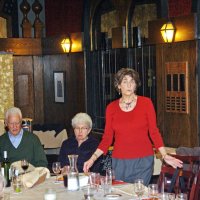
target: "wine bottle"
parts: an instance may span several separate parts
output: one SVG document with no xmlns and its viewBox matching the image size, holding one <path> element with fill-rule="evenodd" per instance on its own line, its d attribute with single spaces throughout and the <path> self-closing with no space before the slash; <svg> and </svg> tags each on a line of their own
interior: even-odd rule
<svg viewBox="0 0 200 200">
<path fill-rule="evenodd" d="M 7 157 L 7 151 L 4 151 L 4 159 L 2 163 L 1 164 L 1 172 L 4 177 L 6 181 L 6 187 L 10 187 L 11 183 L 10 182 L 10 167 L 11 163 L 9 161 Z"/>
</svg>

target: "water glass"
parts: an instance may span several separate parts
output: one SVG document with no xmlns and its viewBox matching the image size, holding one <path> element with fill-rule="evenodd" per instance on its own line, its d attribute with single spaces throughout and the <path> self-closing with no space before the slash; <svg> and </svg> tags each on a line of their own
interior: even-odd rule
<svg viewBox="0 0 200 200">
<path fill-rule="evenodd" d="M 185 193 L 181 193 L 177 194 L 177 200 L 187 200 L 187 194 Z"/>
<path fill-rule="evenodd" d="M 89 173 L 89 175 L 88 184 L 93 185 L 95 186 L 97 190 L 98 190 L 100 182 L 100 173 L 96 173 L 93 172 Z"/>
<path fill-rule="evenodd" d="M 83 186 L 81 189 L 84 195 L 85 200 L 89 200 L 93 199 L 94 195 L 96 191 L 96 187 L 93 185 L 85 185 L 87 186 Z"/>
<path fill-rule="evenodd" d="M 14 192 L 15 193 L 21 193 L 23 188 L 23 186 L 22 181 L 20 176 L 17 176 L 13 178 L 13 183 L 12 184 Z"/>
<path fill-rule="evenodd" d="M 109 177 L 107 178 L 111 181 L 111 185 L 112 183 L 115 179 L 115 173 L 113 169 L 107 169 L 106 172 L 106 177 Z"/>
<path fill-rule="evenodd" d="M 175 199 L 175 194 L 173 193 L 169 193 L 165 192 L 165 193 L 160 194 L 160 199 L 163 200 L 175 200 L 176 198 Z"/>
<path fill-rule="evenodd" d="M 148 193 L 149 197 L 155 197 L 153 198 L 158 197 L 159 194 L 158 189 L 158 185 L 156 184 L 149 184 L 148 187 Z"/>
<path fill-rule="evenodd" d="M 175 200 L 176 199 L 175 194 L 176 193 L 168 193 L 168 200 Z"/>
<path fill-rule="evenodd" d="M 104 195 L 109 194 L 111 193 L 112 189 L 112 183 L 108 177 L 106 176 L 102 176 L 100 179 L 101 185 L 102 190 L 103 188 L 104 194 Z"/>
</svg>

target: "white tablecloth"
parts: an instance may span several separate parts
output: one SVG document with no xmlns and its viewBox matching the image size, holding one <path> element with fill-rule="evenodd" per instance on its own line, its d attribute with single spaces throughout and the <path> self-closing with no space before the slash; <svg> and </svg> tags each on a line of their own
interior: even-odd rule
<svg viewBox="0 0 200 200">
<path fill-rule="evenodd" d="M 20 193 L 17 194 L 13 192 L 13 191 L 12 187 L 4 189 L 6 193 L 10 193 L 10 199 L 19 200 L 43 200 L 44 198 L 45 190 L 49 188 L 50 188 L 56 191 L 57 200 L 82 200 L 84 199 L 83 194 L 81 190 L 73 192 L 67 191 L 68 190 L 64 187 L 63 182 L 56 184 L 54 183 L 55 179 L 55 177 L 51 177 L 44 182 L 40 184 L 29 189 L 25 189 Z M 133 199 L 133 196 L 125 193 L 121 192 L 117 188 L 124 187 L 124 185 L 118 186 L 120 185 L 116 185 L 116 189 L 116 191 L 114 186 L 113 188 L 113 192 L 119 193 L 123 196 L 117 199 L 122 200 L 126 200 Z M 98 193 L 95 195 L 95 199 L 97 200 L 108 199 L 103 196 L 103 192 L 101 188 Z"/>
</svg>

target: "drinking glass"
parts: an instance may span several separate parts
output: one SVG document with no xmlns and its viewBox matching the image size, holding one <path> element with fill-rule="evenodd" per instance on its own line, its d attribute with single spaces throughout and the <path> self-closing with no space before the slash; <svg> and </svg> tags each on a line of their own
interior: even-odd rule
<svg viewBox="0 0 200 200">
<path fill-rule="evenodd" d="M 92 200 L 94 196 L 96 189 L 94 185 L 85 185 L 87 186 L 83 186 L 81 189 L 83 192 L 85 200 Z"/>
<path fill-rule="evenodd" d="M 56 179 L 55 183 L 59 183 L 58 179 L 58 175 L 61 171 L 61 166 L 60 162 L 53 162 L 52 167 L 52 171 L 53 169 L 54 174 L 56 174 Z"/>
<path fill-rule="evenodd" d="M 134 182 L 134 191 L 139 198 L 141 200 L 141 198 L 144 193 L 145 188 L 144 184 L 143 179 L 136 179 Z"/>
<path fill-rule="evenodd" d="M 21 193 L 22 191 L 23 185 L 22 180 L 20 176 L 15 176 L 13 179 L 13 180 L 12 184 L 14 193 Z"/>
<path fill-rule="evenodd" d="M 13 181 L 14 176 L 15 178 L 16 167 L 15 167 L 11 165 L 10 171 L 11 181 L 12 183 Z"/>
<path fill-rule="evenodd" d="M 107 169 L 106 172 L 106 177 L 108 177 L 108 178 L 111 182 L 112 183 L 115 179 L 115 173 L 113 169 Z"/>
<path fill-rule="evenodd" d="M 89 177 L 88 182 L 90 185 L 94 185 L 96 188 L 98 192 L 98 190 L 100 182 L 100 173 L 91 172 L 90 174 L 89 172 Z"/>
<path fill-rule="evenodd" d="M 158 189 L 158 185 L 156 184 L 149 184 L 148 187 L 148 196 L 151 197 L 155 198 L 158 197 L 159 194 Z"/>
<path fill-rule="evenodd" d="M 168 200 L 175 200 L 175 193 L 168 193 Z"/>
<path fill-rule="evenodd" d="M 21 162 L 21 166 L 24 171 L 24 175 L 25 174 L 27 169 L 28 169 L 29 165 L 29 163 L 26 159 L 22 159 Z"/>
<path fill-rule="evenodd" d="M 175 200 L 175 194 L 173 193 L 169 193 L 165 192 L 160 194 L 160 198 L 158 199 L 165 200 Z"/>
<path fill-rule="evenodd" d="M 64 187 L 68 187 L 68 175 L 70 168 L 70 167 L 71 166 L 67 165 L 63 167 L 61 171 L 61 172 L 63 176 Z"/>
<path fill-rule="evenodd" d="M 104 176 L 100 177 L 101 188 L 103 189 L 104 193 L 104 195 L 109 194 L 111 193 L 112 189 L 112 185 L 110 180 L 107 176 Z"/>
<path fill-rule="evenodd" d="M 185 193 L 179 193 L 177 196 L 177 200 L 187 200 L 187 194 Z"/>
</svg>

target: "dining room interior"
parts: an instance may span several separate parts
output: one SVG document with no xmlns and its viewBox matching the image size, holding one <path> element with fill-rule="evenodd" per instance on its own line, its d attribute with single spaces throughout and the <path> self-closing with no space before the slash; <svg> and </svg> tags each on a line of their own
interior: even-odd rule
<svg viewBox="0 0 200 200">
<path fill-rule="evenodd" d="M 31 131 L 55 131 L 57 135 L 65 130 L 68 138 L 72 134 L 71 119 L 77 112 L 86 112 L 91 116 L 93 123 L 92 135 L 101 140 L 104 131 L 105 121 L 105 110 L 108 103 L 120 97 L 113 87 L 115 73 L 123 67 L 129 67 L 137 70 L 141 78 L 141 85 L 138 89 L 138 95 L 150 97 L 156 110 L 157 124 L 166 147 L 173 149 L 180 147 L 199 147 L 200 143 L 200 37 L 200 1 L 196 0 L 56 0 L 19 0 L 15 1 L 9 0 L 0 0 L 0 7 L 0 120 L 4 121 L 4 112 L 13 105 L 20 108 L 24 117 L 31 120 Z M 49 149 L 55 148 L 57 153 L 49 151 L 49 163 L 56 159 L 61 143 L 60 139 L 67 139 L 60 136 L 57 147 L 49 146 Z M 3 121 L 0 130 L 4 133 L 4 126 Z M 171 38 L 167 38 L 170 33 Z"/>
</svg>

